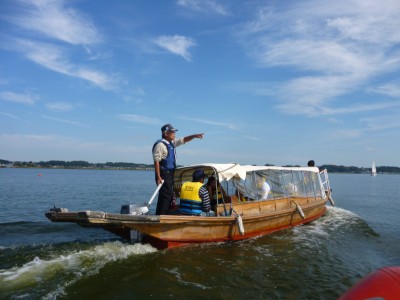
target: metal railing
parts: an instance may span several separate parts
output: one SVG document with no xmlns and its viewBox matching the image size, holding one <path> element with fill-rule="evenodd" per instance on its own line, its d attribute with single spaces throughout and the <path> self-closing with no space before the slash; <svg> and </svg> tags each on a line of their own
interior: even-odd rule
<svg viewBox="0 0 400 300">
<path fill-rule="evenodd" d="M 323 196 L 323 198 L 326 198 L 327 196 L 327 192 L 330 193 L 331 189 L 329 181 L 328 173 L 326 169 L 325 169 L 319 173 L 320 182 Z"/>
</svg>

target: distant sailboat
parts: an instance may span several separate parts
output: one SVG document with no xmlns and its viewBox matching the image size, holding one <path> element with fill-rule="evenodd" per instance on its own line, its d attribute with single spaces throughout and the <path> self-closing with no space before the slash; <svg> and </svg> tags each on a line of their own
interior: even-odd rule
<svg viewBox="0 0 400 300">
<path fill-rule="evenodd" d="M 371 176 L 376 176 L 377 174 L 375 162 L 373 160 L 371 171 Z"/>
</svg>

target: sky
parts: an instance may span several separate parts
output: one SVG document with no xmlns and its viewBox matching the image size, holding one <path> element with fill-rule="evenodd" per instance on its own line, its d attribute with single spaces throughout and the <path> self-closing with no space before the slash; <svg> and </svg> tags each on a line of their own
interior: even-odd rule
<svg viewBox="0 0 400 300">
<path fill-rule="evenodd" d="M 242 164 L 304 165 L 312 158 L 317 165 L 328 164 L 363 167 L 370 167 L 374 160 L 378 166 L 399 166 L 400 137 L 400 2 L 396 0 L 377 1 L 373 0 L 304 1 L 178 0 L 174 1 L 128 0 L 113 1 L 99 0 L 0 0 L 0 159 L 13 161 L 84 160 L 92 163 L 123 162 L 152 164 L 151 148 L 160 137 L 162 124 L 170 123 L 178 129 L 177 138 L 204 132 L 204 139 L 196 139 L 177 149 L 177 162 L 181 165 L 211 162 L 220 163 L 236 162 Z"/>
</svg>

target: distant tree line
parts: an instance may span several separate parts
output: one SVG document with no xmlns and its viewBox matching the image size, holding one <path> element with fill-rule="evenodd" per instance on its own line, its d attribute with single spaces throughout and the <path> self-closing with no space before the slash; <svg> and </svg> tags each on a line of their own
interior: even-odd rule
<svg viewBox="0 0 400 300">
<path fill-rule="evenodd" d="M 371 172 L 371 168 L 363 168 L 365 167 L 360 168 L 353 166 L 346 166 L 338 165 L 340 166 L 334 165 L 323 165 L 318 167 L 321 169 L 321 170 L 326 168 L 329 173 L 349 173 L 362 174 L 369 173 Z M 399 167 L 387 166 L 381 166 L 376 168 L 377 169 L 377 173 L 400 173 L 400 169 Z"/>
<path fill-rule="evenodd" d="M 355 174 L 367 173 L 371 172 L 371 168 L 360 168 L 352 166 L 348 166 L 338 165 L 340 166 L 334 165 L 323 165 L 318 167 L 322 170 L 326 168 L 329 173 L 357 173 Z"/>
<path fill-rule="evenodd" d="M 0 164 L 13 167 L 20 168 L 56 168 L 75 169 L 79 169 L 83 168 L 88 169 L 146 169 L 153 169 L 155 165 L 151 164 L 134 163 L 118 162 L 94 163 L 90 163 L 86 161 L 66 161 L 56 160 L 33 162 L 31 161 L 27 162 L 17 161 L 13 162 L 5 160 L 0 160 Z"/>
<path fill-rule="evenodd" d="M 368 174 L 371 172 L 371 168 L 367 168 L 361 167 L 361 168 L 353 166 L 333 165 L 320 165 L 322 166 L 318 166 L 320 170 L 326 169 L 330 173 L 343 173 L 364 174 Z M 400 168 L 398 167 L 386 166 L 382 166 L 380 167 L 376 167 L 377 171 L 377 173 L 387 173 L 400 174 Z M 302 167 L 299 165 L 286 165 L 283 167 Z M 274 166 L 271 164 L 265 164 L 265 166 Z"/>
<path fill-rule="evenodd" d="M 78 169 L 82 168 L 91 169 L 130 169 L 134 170 L 141 169 L 153 169 L 155 165 L 151 164 L 117 162 L 95 163 L 90 163 L 86 161 L 65 161 L 55 160 L 35 162 L 29 161 L 30 162 L 11 161 L 0 159 L 0 166 L 9 166 L 23 168 L 55 168 Z M 329 173 L 343 173 L 366 174 L 371 172 L 371 168 L 337 165 L 319 165 L 320 170 L 327 169 Z M 381 166 L 376 168 L 378 173 L 391 173 L 400 174 L 400 167 L 385 166 Z M 301 167 L 298 165 L 287 165 L 284 167 Z M 267 166 L 274 166 L 270 164 L 264 164 Z"/>
</svg>

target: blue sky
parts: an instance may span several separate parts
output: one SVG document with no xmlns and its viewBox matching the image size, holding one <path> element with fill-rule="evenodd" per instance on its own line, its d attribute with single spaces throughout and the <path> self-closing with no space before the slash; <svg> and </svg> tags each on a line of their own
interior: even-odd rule
<svg viewBox="0 0 400 300">
<path fill-rule="evenodd" d="M 177 137 L 204 132 L 205 137 L 178 148 L 178 164 L 192 164 L 206 162 L 235 162 L 246 164 L 305 165 L 309 159 L 314 159 L 318 165 L 329 164 L 370 167 L 373 159 L 380 166 L 399 166 L 400 140 L 400 78 L 400 2 L 396 0 L 383 2 L 372 0 L 320 1 L 255 1 L 179 0 L 175 1 L 1 0 L 0 5 L 0 158 L 15 161 L 66 160 L 85 160 L 91 162 L 125 162 L 152 163 L 151 148 L 163 124 L 170 123 L 179 129 Z"/>
</svg>

